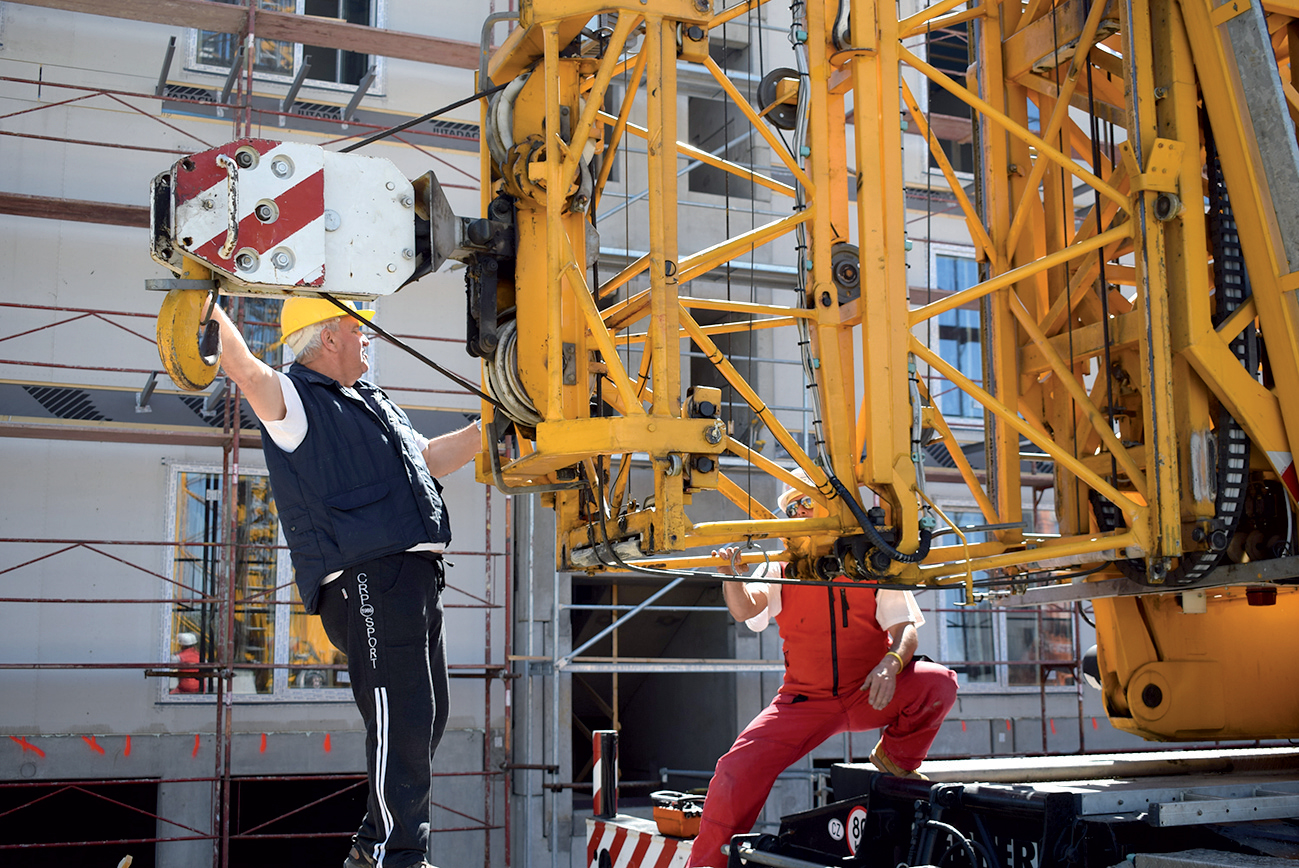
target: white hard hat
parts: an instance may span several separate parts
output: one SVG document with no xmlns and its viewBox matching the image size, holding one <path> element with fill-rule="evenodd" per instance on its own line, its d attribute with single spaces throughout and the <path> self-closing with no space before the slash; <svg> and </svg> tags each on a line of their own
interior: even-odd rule
<svg viewBox="0 0 1299 868">
<path fill-rule="evenodd" d="M 802 492 L 792 487 L 786 487 L 780 495 L 777 501 L 780 513 L 784 513 L 789 505 L 803 496 Z M 795 468 L 792 475 L 811 486 L 812 484 L 811 480 L 807 473 L 801 468 Z"/>
<path fill-rule="evenodd" d="M 177 639 L 178 644 L 183 647 L 190 647 L 198 644 L 198 637 L 193 632 L 182 632 L 178 634 Z"/>
</svg>

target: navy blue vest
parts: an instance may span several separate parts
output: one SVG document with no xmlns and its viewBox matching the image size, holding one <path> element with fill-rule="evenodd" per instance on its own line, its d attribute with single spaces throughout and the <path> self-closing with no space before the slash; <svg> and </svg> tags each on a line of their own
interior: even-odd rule
<svg viewBox="0 0 1299 868">
<path fill-rule="evenodd" d="M 308 421 L 308 435 L 292 454 L 279 449 L 263 427 L 263 446 L 278 516 L 291 552 L 296 581 L 307 612 L 317 613 L 322 578 L 331 573 L 426 542 L 447 543 L 451 538 L 449 521 L 441 496 L 441 485 L 429 473 L 408 417 L 378 387 L 361 380 L 348 389 L 331 378 L 296 363 L 287 372 L 302 399 Z"/>
</svg>

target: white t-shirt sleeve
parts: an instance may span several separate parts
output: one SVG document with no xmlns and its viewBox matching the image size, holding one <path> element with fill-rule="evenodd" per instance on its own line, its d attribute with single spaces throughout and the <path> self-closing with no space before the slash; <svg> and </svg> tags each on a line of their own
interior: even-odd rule
<svg viewBox="0 0 1299 868">
<path fill-rule="evenodd" d="M 767 595 L 767 607 L 756 615 L 744 622 L 753 632 L 762 632 L 768 627 L 772 619 L 778 616 L 782 608 L 781 595 L 781 584 L 776 584 L 758 581 L 746 582 L 756 592 L 761 592 Z M 767 563 L 755 568 L 754 579 L 761 579 L 767 575 Z"/>
<path fill-rule="evenodd" d="M 924 624 L 925 620 L 912 592 L 899 590 L 884 589 L 878 591 L 876 597 L 876 619 L 880 628 L 887 631 L 894 626 L 909 622 L 918 628 Z"/>
<path fill-rule="evenodd" d="M 293 453 L 303 441 L 308 433 L 308 421 L 301 398 L 292 380 L 280 371 L 275 371 L 280 385 L 286 409 L 285 417 L 277 421 L 262 421 L 268 433 L 276 445 L 286 453 Z"/>
</svg>

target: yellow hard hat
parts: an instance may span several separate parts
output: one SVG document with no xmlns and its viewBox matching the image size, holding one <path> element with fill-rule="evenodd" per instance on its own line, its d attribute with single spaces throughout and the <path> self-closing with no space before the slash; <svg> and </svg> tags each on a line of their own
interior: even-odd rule
<svg viewBox="0 0 1299 868">
<path fill-rule="evenodd" d="M 303 328 L 320 322 L 344 315 L 340 308 L 328 299 L 311 297 L 302 297 L 294 296 L 285 300 L 282 307 L 280 320 L 282 339 Z M 375 314 L 374 310 L 358 310 L 352 301 L 341 302 L 353 311 L 355 317 L 368 322 Z"/>
</svg>

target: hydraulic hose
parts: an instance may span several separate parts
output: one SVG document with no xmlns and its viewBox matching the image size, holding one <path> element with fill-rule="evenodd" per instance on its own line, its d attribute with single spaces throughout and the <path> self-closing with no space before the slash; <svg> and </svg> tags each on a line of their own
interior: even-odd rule
<svg viewBox="0 0 1299 868">
<path fill-rule="evenodd" d="M 838 496 L 846 502 L 866 536 L 873 546 L 895 562 L 904 563 L 916 563 L 922 560 L 928 555 L 932 538 L 932 531 L 924 528 L 919 530 L 919 545 L 916 552 L 909 554 L 901 552 L 884 540 L 856 499 L 833 473 L 827 473 L 828 480 Z"/>
</svg>

